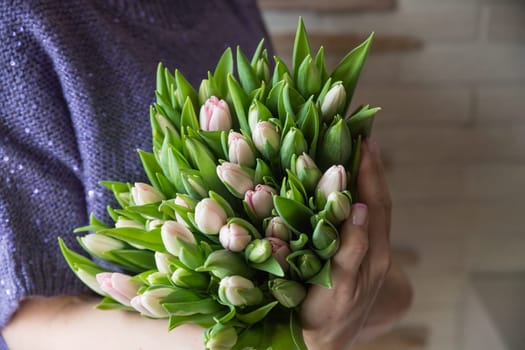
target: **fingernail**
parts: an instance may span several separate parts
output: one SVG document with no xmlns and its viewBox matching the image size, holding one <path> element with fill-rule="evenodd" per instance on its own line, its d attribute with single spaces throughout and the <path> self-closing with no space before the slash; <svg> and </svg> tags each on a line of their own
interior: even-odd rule
<svg viewBox="0 0 525 350">
<path fill-rule="evenodd" d="M 357 203 L 352 206 L 351 212 L 352 224 L 358 226 L 362 226 L 366 223 L 367 219 L 368 211 L 367 205 L 362 203 Z"/>
</svg>

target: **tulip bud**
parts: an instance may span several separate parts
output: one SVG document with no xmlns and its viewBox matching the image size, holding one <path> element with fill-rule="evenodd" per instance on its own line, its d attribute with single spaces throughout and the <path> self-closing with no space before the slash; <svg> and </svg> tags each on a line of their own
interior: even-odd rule
<svg viewBox="0 0 525 350">
<path fill-rule="evenodd" d="M 228 136 L 228 154 L 230 162 L 239 164 L 251 167 L 255 166 L 255 156 L 251 146 L 248 143 L 245 137 L 241 134 L 237 132 L 230 132 Z"/>
<path fill-rule="evenodd" d="M 188 209 L 193 210 L 195 206 L 194 201 L 190 196 L 178 194 L 175 199 L 174 202 L 175 205 Z M 176 219 L 177 221 L 183 224 L 187 227 L 191 227 L 184 217 L 181 216 L 179 212 L 175 209 L 175 213 Z"/>
<path fill-rule="evenodd" d="M 208 255 L 203 267 L 196 270 L 201 271 L 208 271 L 218 278 L 222 278 L 233 275 L 241 275 L 245 277 L 251 277 L 253 274 L 253 270 L 246 264 L 245 260 L 240 255 L 225 249 L 223 250 L 217 250 Z"/>
<path fill-rule="evenodd" d="M 317 224 L 312 235 L 312 242 L 316 250 L 318 255 L 325 259 L 327 259 L 334 255 L 339 247 L 339 235 L 337 229 L 331 224 L 327 220 L 321 219 Z"/>
<path fill-rule="evenodd" d="M 100 257 L 104 257 L 104 254 L 109 251 L 120 249 L 124 248 L 126 245 L 122 241 L 106 236 L 99 234 L 93 233 L 79 238 L 82 245 L 90 254 Z"/>
<path fill-rule="evenodd" d="M 280 278 L 276 278 L 269 281 L 269 287 L 273 296 L 284 306 L 288 308 L 293 308 L 299 305 L 303 301 L 306 296 L 306 288 L 302 284 L 295 281 Z"/>
<path fill-rule="evenodd" d="M 280 135 L 278 127 L 272 123 L 267 121 L 261 121 L 256 124 L 253 130 L 252 137 L 255 147 L 262 153 L 264 157 L 270 160 L 278 154 L 280 143 Z"/>
<path fill-rule="evenodd" d="M 300 93 L 306 98 L 313 94 L 317 94 L 321 88 L 322 81 L 321 80 L 321 75 L 314 61 L 309 54 L 302 62 L 299 67 L 296 78 L 297 82 L 297 87 Z"/>
<path fill-rule="evenodd" d="M 212 95 L 200 109 L 199 121 L 201 130 L 208 131 L 226 131 L 231 129 L 232 125 L 232 121 L 231 116 L 228 105 L 225 100 L 220 100 L 216 97 Z"/>
<path fill-rule="evenodd" d="M 300 276 L 302 280 L 307 280 L 315 275 L 320 271 L 321 267 L 321 263 L 318 257 L 312 252 L 306 252 L 298 257 L 296 264 L 300 272 Z"/>
<path fill-rule="evenodd" d="M 168 254 L 163 253 L 159 252 L 155 252 L 154 256 L 155 260 L 155 263 L 158 271 L 165 274 L 170 273 L 171 273 L 171 269 L 170 267 L 171 263 L 170 260 L 172 257 Z"/>
<path fill-rule="evenodd" d="M 285 224 L 282 218 L 278 216 L 276 216 L 269 221 L 267 226 L 265 232 L 266 237 L 273 237 L 278 238 L 283 241 L 288 242 L 291 237 L 291 232 L 289 228 Z"/>
<path fill-rule="evenodd" d="M 155 229 L 163 225 L 164 221 L 159 219 L 155 219 L 148 221 L 146 227 L 147 225 L 147 230 L 150 231 Z"/>
<path fill-rule="evenodd" d="M 322 174 L 317 166 L 310 156 L 306 153 L 303 153 L 297 157 L 294 167 L 295 173 L 305 188 L 309 193 L 313 192 Z"/>
<path fill-rule="evenodd" d="M 245 249 L 245 255 L 247 260 L 254 263 L 262 263 L 266 261 L 272 254 L 272 248 L 269 239 L 256 239 L 251 242 Z"/>
<path fill-rule="evenodd" d="M 220 179 L 229 190 L 232 194 L 238 198 L 243 198 L 246 191 L 253 189 L 254 185 L 253 181 L 253 177 L 245 171 L 237 164 L 226 162 L 222 164 L 217 166 L 217 174 Z"/>
<path fill-rule="evenodd" d="M 246 191 L 245 195 L 244 200 L 252 212 L 259 218 L 264 218 L 269 216 L 273 208 L 273 196 L 276 192 L 275 189 L 269 186 L 265 185 L 257 184 L 254 190 L 250 190 Z"/>
<path fill-rule="evenodd" d="M 237 333 L 234 327 L 232 326 L 216 323 L 213 327 L 208 329 L 205 334 L 205 348 L 209 350 L 231 350 L 236 343 L 238 338 Z"/>
<path fill-rule="evenodd" d="M 248 120 L 250 128 L 253 132 L 258 122 L 266 121 L 272 117 L 272 115 L 270 111 L 264 104 L 257 100 L 255 100 L 251 105 L 249 109 L 248 116 Z"/>
<path fill-rule="evenodd" d="M 207 197 L 208 191 L 207 187 L 204 181 L 200 175 L 191 172 L 181 171 L 181 177 L 184 188 L 189 195 L 194 198 L 203 198 Z"/>
<path fill-rule="evenodd" d="M 265 81 L 269 81 L 270 77 L 270 71 L 268 61 L 263 57 L 262 57 L 257 60 L 255 67 L 255 71 L 258 81 L 264 80 Z"/>
<path fill-rule="evenodd" d="M 335 118 L 339 120 L 327 129 L 325 133 L 319 148 L 317 158 L 322 168 L 326 168 L 332 164 L 346 164 L 350 158 L 352 150 L 352 141 L 350 132 L 346 122 L 338 117 Z"/>
<path fill-rule="evenodd" d="M 248 244 L 252 238 L 248 230 L 236 223 L 232 223 L 228 225 L 224 225 L 220 230 L 219 235 L 219 239 L 223 247 L 231 251 L 237 252 L 241 252 Z"/>
<path fill-rule="evenodd" d="M 348 218 L 350 214 L 351 202 L 349 195 L 342 192 L 333 192 L 328 195 L 327 200 L 325 207 L 326 218 L 331 222 L 336 225 L 337 225 Z"/>
<path fill-rule="evenodd" d="M 218 234 L 222 226 L 226 224 L 227 215 L 225 211 L 220 204 L 213 199 L 209 198 L 204 198 L 199 202 L 195 208 L 195 222 L 199 230 L 205 234 L 216 235 Z"/>
<path fill-rule="evenodd" d="M 163 195 L 153 187 L 147 184 L 143 183 L 135 183 L 133 188 L 131 190 L 133 200 L 135 205 L 139 206 L 147 204 L 159 202 L 164 199 Z"/>
<path fill-rule="evenodd" d="M 335 82 L 332 86 L 328 91 L 324 97 L 321 103 L 321 113 L 322 117 L 325 122 L 329 122 L 336 114 L 345 112 L 341 110 L 344 106 L 346 101 L 346 92 L 342 82 Z"/>
<path fill-rule="evenodd" d="M 135 308 L 138 311 L 147 316 L 154 318 L 164 318 L 169 316 L 169 313 L 164 309 L 160 303 L 163 299 L 173 292 L 173 290 L 169 288 L 159 288 L 148 290 L 142 294 L 135 297 L 131 300 L 131 306 Z"/>
<path fill-rule="evenodd" d="M 171 282 L 167 275 L 167 274 L 160 272 L 154 272 L 147 275 L 146 279 L 150 286 L 151 285 L 171 285 Z"/>
<path fill-rule="evenodd" d="M 165 130 L 168 129 L 175 134 L 178 135 L 177 131 L 172 124 L 167 118 L 162 115 L 158 113 L 156 113 L 154 117 L 155 117 L 155 121 L 156 121 L 163 134 L 167 131 Z"/>
<path fill-rule="evenodd" d="M 86 285 L 91 289 L 102 296 L 106 294 L 100 287 L 99 283 L 97 281 L 95 276 L 92 270 L 88 271 L 82 268 L 77 268 L 75 271 L 77 277 Z"/>
<path fill-rule="evenodd" d="M 210 85 L 211 85 L 208 79 L 203 79 L 199 87 L 198 94 L 198 100 L 200 105 L 204 105 L 209 98 L 213 96 L 213 92 Z"/>
<path fill-rule="evenodd" d="M 308 145 L 306 141 L 302 132 L 298 128 L 292 127 L 285 136 L 280 151 L 281 164 L 284 169 L 290 168 L 290 163 L 293 154 L 297 155 L 302 154 L 308 151 Z"/>
<path fill-rule="evenodd" d="M 141 284 L 137 282 L 132 280 L 130 276 L 120 273 L 116 273 L 104 272 L 96 275 L 97 282 L 99 283 L 101 289 L 110 297 L 122 304 L 126 306 L 131 306 L 130 302 L 137 294 L 138 289 L 140 288 Z"/>
<path fill-rule="evenodd" d="M 222 302 L 236 306 L 244 306 L 257 305 L 262 301 L 263 295 L 260 289 L 255 287 L 252 281 L 241 276 L 235 275 L 233 276 L 224 277 L 220 282 L 218 293 L 219 298 Z"/>
<path fill-rule="evenodd" d="M 124 217 L 119 217 L 115 223 L 115 228 L 133 228 L 144 229 L 144 225 L 136 221 L 128 219 L 122 218 Z"/>
<path fill-rule="evenodd" d="M 197 243 L 191 231 L 179 222 L 173 221 L 166 221 L 163 225 L 161 231 L 161 235 L 163 243 L 165 247 L 168 252 L 175 256 L 179 256 L 181 248 L 180 240 L 193 244 Z"/>
<path fill-rule="evenodd" d="M 335 192 L 341 192 L 345 190 L 347 185 L 347 179 L 346 172 L 343 166 L 339 165 L 333 165 L 323 174 L 316 188 L 316 198 L 322 205 L 323 207 L 326 200 L 330 193 Z"/>
<path fill-rule="evenodd" d="M 287 243 L 278 238 L 272 237 L 268 237 L 267 239 L 270 243 L 272 251 L 272 255 L 280 264 L 284 271 L 288 270 L 288 264 L 286 260 L 287 257 L 291 252 L 290 248 Z"/>
<path fill-rule="evenodd" d="M 171 279 L 176 286 L 178 287 L 190 289 L 204 289 L 208 287 L 209 283 L 209 274 L 200 273 L 181 268 L 177 268 L 174 272 L 171 277 Z"/>
</svg>

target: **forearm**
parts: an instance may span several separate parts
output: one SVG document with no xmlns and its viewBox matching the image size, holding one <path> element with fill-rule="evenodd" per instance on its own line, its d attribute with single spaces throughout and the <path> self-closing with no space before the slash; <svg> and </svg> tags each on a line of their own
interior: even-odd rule
<svg viewBox="0 0 525 350">
<path fill-rule="evenodd" d="M 189 325 L 183 325 L 168 333 L 166 320 L 153 320 L 144 318 L 135 313 L 120 311 L 102 311 L 94 308 L 99 298 L 92 297 L 60 296 L 61 297 L 31 299 L 23 302 L 14 317 L 4 330 L 3 335 L 11 350 L 26 349 L 57 350 L 74 348 L 79 350 L 132 349 L 203 349 L 203 329 L 197 326 Z"/>
</svg>

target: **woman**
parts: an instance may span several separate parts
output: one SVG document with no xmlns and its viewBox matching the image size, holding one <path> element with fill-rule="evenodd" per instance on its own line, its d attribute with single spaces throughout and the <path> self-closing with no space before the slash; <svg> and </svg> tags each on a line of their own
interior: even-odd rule
<svg viewBox="0 0 525 350">
<path fill-rule="evenodd" d="M 98 311 L 93 308 L 95 301 L 91 296 L 72 296 L 87 292 L 67 266 L 59 252 L 56 237 L 63 236 L 69 246 L 74 246 L 74 236 L 66 233 L 86 223 L 88 213 L 93 212 L 99 217 L 104 217 L 106 204 L 111 202 L 110 193 L 104 192 L 97 184 L 100 179 L 142 181 L 143 174 L 134 149 L 151 149 L 147 109 L 152 100 L 156 63 L 161 60 L 166 66 L 179 68 L 193 84 L 197 83 L 213 65 L 226 47 L 239 44 L 247 52 L 252 52 L 259 39 L 266 35 L 255 1 L 181 1 L 111 0 L 69 1 L 66 8 L 60 1 L 20 1 L 0 5 L 1 54 L 0 121 L 0 280 L 2 299 L 0 306 L 0 327 L 9 346 L 14 350 L 30 348 L 47 349 L 76 348 L 165 348 L 174 344 L 183 349 L 202 347 L 201 329 L 188 325 L 167 334 L 165 322 L 156 322 L 127 313 Z M 377 147 L 370 142 L 365 146 L 359 186 L 360 196 L 366 205 L 355 207 L 353 218 L 344 225 L 342 246 L 336 257 L 333 271 L 334 289 L 328 290 L 312 287 L 303 305 L 302 316 L 306 339 L 311 349 L 324 348 L 338 349 L 353 342 L 360 334 L 373 333 L 389 324 L 407 305 L 410 299 L 410 290 L 402 276 L 393 270 L 387 274 L 390 260 L 388 241 L 390 206 Z M 399 292 L 395 303 L 382 301 Z"/>
</svg>

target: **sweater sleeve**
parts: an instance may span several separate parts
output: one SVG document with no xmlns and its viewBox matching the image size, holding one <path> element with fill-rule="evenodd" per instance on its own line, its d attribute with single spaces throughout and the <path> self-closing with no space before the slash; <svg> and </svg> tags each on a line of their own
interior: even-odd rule
<svg viewBox="0 0 525 350">
<path fill-rule="evenodd" d="M 87 222 L 86 206 L 81 176 L 81 163 L 77 148 L 75 135 L 70 119 L 67 105 L 62 95 L 60 83 L 56 76 L 52 62 L 39 44 L 31 30 L 18 22 L 18 18 L 23 18 L 23 8 L 7 11 L 0 8 L 0 36 L 1 40 L 0 61 L 0 170 L 0 330 L 4 327 L 22 300 L 31 295 L 50 295 L 78 293 L 86 290 L 69 269 L 61 255 L 57 241 L 58 236 L 62 236 L 68 245 L 77 248 L 75 237 L 71 232 L 74 228 Z M 0 338 L 0 349 L 3 342 Z"/>
</svg>

